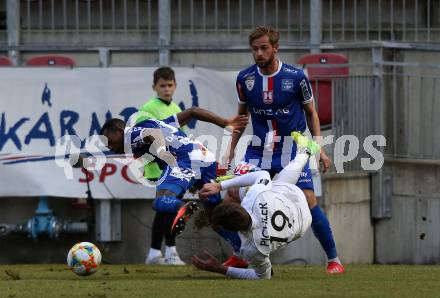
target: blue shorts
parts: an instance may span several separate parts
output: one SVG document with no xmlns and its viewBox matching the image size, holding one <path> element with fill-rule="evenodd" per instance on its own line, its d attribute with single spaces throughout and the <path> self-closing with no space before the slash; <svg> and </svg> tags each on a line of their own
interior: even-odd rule
<svg viewBox="0 0 440 298">
<path fill-rule="evenodd" d="M 272 177 L 279 173 L 290 161 L 294 159 L 296 152 L 292 152 L 291 154 L 283 154 L 280 152 L 273 152 L 273 154 L 268 156 L 263 156 L 263 150 L 255 150 L 253 147 L 249 146 L 246 151 L 244 159 L 245 163 L 251 164 L 250 167 L 255 166 L 260 168 L 260 169 L 268 171 Z M 296 185 L 301 189 L 309 189 L 314 190 L 311 170 L 310 170 L 308 161 L 304 168 Z"/>
<path fill-rule="evenodd" d="M 157 190 L 168 190 L 174 192 L 177 197 L 183 197 L 187 190 L 194 186 L 199 189 L 206 183 L 212 182 L 210 181 L 216 177 L 217 162 L 210 162 L 212 163 L 193 161 L 193 162 L 188 158 L 178 158 L 177 161 L 178 166 L 173 168 L 168 167 L 164 170 L 162 176 L 158 180 L 162 182 L 157 186 Z M 220 200 L 220 195 L 218 194 L 211 199 L 214 200 Z"/>
</svg>

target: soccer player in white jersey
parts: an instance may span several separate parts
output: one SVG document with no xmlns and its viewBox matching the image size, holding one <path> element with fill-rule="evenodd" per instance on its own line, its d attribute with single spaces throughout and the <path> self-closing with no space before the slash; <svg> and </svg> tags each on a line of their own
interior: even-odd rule
<svg viewBox="0 0 440 298">
<path fill-rule="evenodd" d="M 269 172 L 263 170 L 250 173 L 217 183 L 206 183 L 198 194 L 202 200 L 223 190 L 232 187 L 250 187 L 242 199 L 240 204 L 232 202 L 224 202 L 213 208 L 211 216 L 211 223 L 229 231 L 237 231 L 241 239 L 240 255 L 249 262 L 251 268 L 247 269 L 226 266 L 209 253 L 205 252 L 206 258 L 201 258 L 193 255 L 192 261 L 193 265 L 202 270 L 220 273 L 233 278 L 244 279 L 270 279 L 272 274 L 272 267 L 269 257 L 271 253 L 285 246 L 290 242 L 302 237 L 311 224 L 312 218 L 305 195 L 296 185 L 300 175 L 310 156 L 320 152 L 320 145 L 297 132 L 293 132 L 292 136 L 297 144 L 298 148 L 296 156 L 279 174 L 272 182 Z"/>
</svg>

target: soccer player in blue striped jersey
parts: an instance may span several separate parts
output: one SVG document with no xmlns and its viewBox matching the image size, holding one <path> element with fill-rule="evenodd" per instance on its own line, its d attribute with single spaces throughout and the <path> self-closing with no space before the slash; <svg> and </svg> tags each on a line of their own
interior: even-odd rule
<svg viewBox="0 0 440 298">
<path fill-rule="evenodd" d="M 308 79 L 303 70 L 284 63 L 277 58 L 279 46 L 279 33 L 268 27 L 258 27 L 249 35 L 249 41 L 255 64 L 239 72 L 236 83 L 238 98 L 238 115 L 251 115 L 253 132 L 252 142 L 247 146 L 244 162 L 251 164 L 269 172 L 272 176 L 280 172 L 296 154 L 296 146 L 289 136 L 291 131 L 297 131 L 304 132 L 308 126 L 312 136 L 321 136 L 319 118 L 314 106 L 313 93 Z M 327 218 L 318 205 L 314 192 L 311 172 L 307 163 L 296 185 L 303 190 L 307 199 L 312 216 L 312 229 L 326 253 L 328 259 L 327 272 L 331 274 L 343 273 L 344 269 L 338 257 L 331 229 Z M 225 159 L 229 164 L 233 159 L 236 146 L 242 133 L 234 133 L 232 139 L 230 149 Z M 330 160 L 322 149 L 320 158 L 324 165 L 324 172 L 330 166 Z M 231 196 L 237 196 L 237 190 L 227 192 Z"/>
<path fill-rule="evenodd" d="M 142 112 L 145 120 L 127 128 L 124 121 L 115 118 L 106 122 L 100 131 L 107 139 L 109 149 L 116 153 L 132 154 L 135 158 L 144 157 L 149 158 L 153 157 L 163 168 L 163 173 L 157 183 L 155 200 L 153 202 L 153 209 L 160 212 L 169 213 L 178 213 L 178 219 L 183 218 L 179 223 L 179 229 L 183 230 L 187 216 L 192 215 L 195 205 L 191 202 L 184 205 L 181 199 L 187 190 L 193 187 L 200 187 L 204 184 L 216 178 L 217 163 L 213 154 L 202 144 L 190 138 L 179 128 L 193 119 L 208 122 L 232 131 L 236 131 L 246 126 L 248 121 L 247 116 L 240 115 L 229 119 L 223 118 L 207 110 L 195 106 L 162 120 L 155 119 L 147 112 Z M 211 197 L 209 202 L 214 205 L 220 202 L 220 195 Z"/>
</svg>

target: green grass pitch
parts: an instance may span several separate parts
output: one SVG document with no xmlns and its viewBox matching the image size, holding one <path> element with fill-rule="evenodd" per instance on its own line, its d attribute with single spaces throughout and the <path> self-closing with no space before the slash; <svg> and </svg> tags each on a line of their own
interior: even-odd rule
<svg viewBox="0 0 440 298">
<path fill-rule="evenodd" d="M 346 274 L 339 276 L 326 275 L 323 266 L 274 266 L 274 275 L 272 280 L 252 281 L 232 280 L 220 275 L 199 271 L 190 266 L 174 267 L 138 265 L 102 265 L 96 274 L 88 277 L 80 277 L 75 275 L 64 265 L 42 264 L 38 265 L 0 265 L 0 297 L 137 297 L 278 297 L 400 297 L 440 297 L 440 266 L 367 265 L 346 266 Z"/>
</svg>

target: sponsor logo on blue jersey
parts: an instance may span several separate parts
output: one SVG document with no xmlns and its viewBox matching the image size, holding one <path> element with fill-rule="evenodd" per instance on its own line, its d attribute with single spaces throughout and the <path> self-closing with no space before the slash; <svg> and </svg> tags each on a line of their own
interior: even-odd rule
<svg viewBox="0 0 440 298">
<path fill-rule="evenodd" d="M 293 79 L 282 79 L 282 85 L 281 83 L 282 91 L 293 92 L 294 90 L 294 84 Z"/>
<path fill-rule="evenodd" d="M 255 83 L 255 76 L 248 76 L 247 78 L 246 76 L 245 83 L 246 87 L 250 92 L 253 88 Z"/>
<path fill-rule="evenodd" d="M 297 73 L 297 70 L 292 69 L 285 67 L 284 66 L 282 70 L 286 72 L 292 73 L 296 74 L 294 73 Z"/>
<path fill-rule="evenodd" d="M 267 90 L 269 91 L 263 91 L 263 103 L 266 104 L 272 104 L 274 99 L 273 92 L 272 90 Z"/>
<path fill-rule="evenodd" d="M 254 114 L 261 115 L 271 116 L 276 115 L 274 116 L 282 115 L 286 115 L 290 113 L 290 109 L 288 108 L 277 109 L 275 110 L 270 108 L 268 109 L 260 109 L 253 107 L 252 109 Z"/>
</svg>

